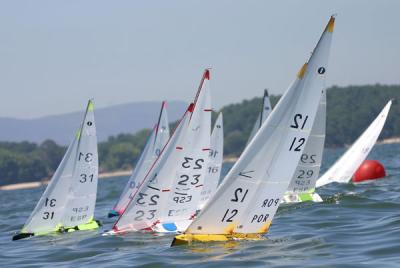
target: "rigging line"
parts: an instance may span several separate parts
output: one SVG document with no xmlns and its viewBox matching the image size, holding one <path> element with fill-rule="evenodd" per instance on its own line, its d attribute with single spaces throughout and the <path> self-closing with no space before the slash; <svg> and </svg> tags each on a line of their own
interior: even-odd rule
<svg viewBox="0 0 400 268">
<path fill-rule="evenodd" d="M 166 101 L 162 101 L 162 103 L 159 115 L 158 120 L 156 127 L 156 131 L 155 136 L 153 143 L 153 145 L 154 145 L 157 139 L 158 132 L 160 125 L 161 120 L 164 109 L 164 107 L 166 103 Z"/>
</svg>

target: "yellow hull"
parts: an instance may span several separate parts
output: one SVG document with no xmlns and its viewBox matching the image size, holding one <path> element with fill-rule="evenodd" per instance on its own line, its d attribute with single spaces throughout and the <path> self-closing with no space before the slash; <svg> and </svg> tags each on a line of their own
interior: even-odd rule
<svg viewBox="0 0 400 268">
<path fill-rule="evenodd" d="M 263 240 L 265 239 L 263 235 L 263 234 L 258 233 L 250 234 L 232 233 L 234 234 L 183 234 L 175 236 L 175 237 L 171 245 L 171 246 L 188 245 L 189 245 L 194 242 L 206 243 L 207 242 L 223 242 L 241 240 Z"/>
</svg>

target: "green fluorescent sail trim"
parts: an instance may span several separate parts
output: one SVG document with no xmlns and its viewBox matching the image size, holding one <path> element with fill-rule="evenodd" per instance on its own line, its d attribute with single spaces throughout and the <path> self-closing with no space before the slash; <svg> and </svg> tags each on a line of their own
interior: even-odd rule
<svg viewBox="0 0 400 268">
<path fill-rule="evenodd" d="M 307 201 L 313 201 L 313 199 L 312 194 L 308 193 L 303 193 L 305 194 L 300 194 L 298 195 L 300 199 L 302 202 Z"/>
<path fill-rule="evenodd" d="M 58 232 L 62 226 L 61 224 L 57 224 L 55 228 L 48 231 L 36 232 L 34 232 L 35 236 L 42 235 L 46 235 Z M 23 229 L 22 227 L 21 233 L 29 233 L 27 229 L 24 227 Z"/>
<path fill-rule="evenodd" d="M 90 99 L 89 101 L 87 110 L 89 111 L 93 111 L 94 109 L 94 105 L 92 101 Z"/>
<path fill-rule="evenodd" d="M 91 230 L 96 229 L 100 227 L 99 223 L 92 218 L 88 223 L 86 223 L 72 227 L 65 227 L 64 229 L 68 232 L 80 231 Z"/>
<path fill-rule="evenodd" d="M 315 192 L 315 188 L 313 188 L 309 189 L 310 190 L 306 193 L 313 194 Z"/>
<path fill-rule="evenodd" d="M 64 228 L 67 229 L 66 232 L 73 232 L 78 230 L 80 231 L 91 230 L 99 228 L 99 226 L 98 222 L 92 219 L 92 220 L 87 223 L 79 225 L 75 227 L 69 228 Z M 64 232 L 65 231 L 61 231 L 64 229 L 62 225 L 58 224 L 54 229 L 47 231 L 39 232 L 35 232 L 34 235 L 36 236 L 40 236 L 47 235 L 56 234 L 60 232 Z M 21 233 L 28 233 L 25 227 L 21 231 Z"/>
<path fill-rule="evenodd" d="M 85 224 L 78 225 L 78 229 L 81 230 L 91 230 L 99 228 L 99 224 L 95 221 L 93 220 Z"/>
<path fill-rule="evenodd" d="M 80 129 L 79 129 L 76 134 L 76 139 L 80 139 L 81 131 Z"/>
</svg>

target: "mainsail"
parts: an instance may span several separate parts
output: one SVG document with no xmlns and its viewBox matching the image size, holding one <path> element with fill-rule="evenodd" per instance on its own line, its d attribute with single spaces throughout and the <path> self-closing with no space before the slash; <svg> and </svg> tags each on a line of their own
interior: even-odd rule
<svg viewBox="0 0 400 268">
<path fill-rule="evenodd" d="M 98 169 L 98 157 L 96 132 L 93 109 L 93 103 L 90 99 L 88 103 L 85 115 L 82 124 L 51 180 L 32 213 L 19 234 L 13 237 L 13 241 L 23 238 L 35 235 L 42 235 L 54 232 L 58 232 L 78 230 L 84 230 L 98 228 L 98 223 L 93 220 L 97 191 Z"/>
<path fill-rule="evenodd" d="M 185 230 L 190 221 L 196 214 L 197 210 L 197 206 L 200 200 L 201 194 L 204 184 L 210 147 L 211 119 L 211 101 L 209 84 L 210 78 L 210 74 L 209 70 L 205 70 L 194 102 L 193 110 L 188 127 L 186 131 L 184 142 L 182 144 L 180 157 L 178 160 L 174 175 L 175 179 L 172 181 L 171 190 L 168 195 L 168 201 L 165 203 L 161 203 L 161 214 L 159 219 L 159 223 L 154 226 L 153 230 L 159 232 L 172 232 Z"/>
<path fill-rule="evenodd" d="M 301 69 L 295 81 L 284 94 L 275 108 L 229 172 L 217 191 L 190 225 L 184 234 L 176 236 L 172 244 L 175 245 L 192 241 L 223 241 L 233 238 L 260 238 L 268 229 L 279 205 L 280 201 L 290 182 L 310 134 L 324 87 L 325 76 L 334 25 L 334 20 L 332 16 L 309 60 Z"/>
<path fill-rule="evenodd" d="M 173 228 L 177 229 L 175 222 L 182 219 L 189 219 L 196 211 L 197 204 L 199 200 L 201 188 L 203 184 L 205 169 L 205 161 L 208 154 L 210 144 L 211 112 L 208 86 L 209 73 L 207 69 L 202 79 L 194 104 L 190 105 L 179 125 L 169 141 L 137 190 L 133 193 L 133 197 L 126 210 L 120 217 L 113 227 L 114 232 L 138 231 L 143 229 L 161 231 L 172 231 Z"/>
<path fill-rule="evenodd" d="M 283 199 L 284 203 L 302 202 L 307 201 L 322 202 L 321 198 L 315 191 L 315 187 L 319 174 L 321 165 L 325 139 L 326 119 L 326 92 L 324 89 L 317 112 L 317 114 L 310 135 L 292 179 Z"/>
<path fill-rule="evenodd" d="M 213 131 L 211 137 L 210 148 L 206 173 L 204 181 L 204 185 L 201 192 L 201 196 L 200 201 L 198 205 L 198 209 L 201 210 L 212 195 L 213 195 L 217 188 L 219 183 L 222 166 L 223 158 L 223 118 L 222 113 L 220 113 L 215 123 Z"/>
<path fill-rule="evenodd" d="M 320 187 L 327 184 L 334 182 L 343 183 L 348 183 L 357 169 L 366 158 L 376 142 L 382 130 L 388 115 L 392 102 L 393 101 L 389 101 L 386 105 L 381 112 L 371 124 L 345 153 L 335 163 L 332 167 L 331 167 L 317 180 L 316 187 Z"/>
<path fill-rule="evenodd" d="M 272 110 L 272 108 L 269 97 L 268 91 L 266 88 L 264 91 L 264 95 L 262 99 L 262 109 L 258 115 L 257 119 L 249 136 L 247 144 L 250 142 L 263 123 L 268 117 Z"/>
<path fill-rule="evenodd" d="M 158 122 L 153 129 L 141 155 L 134 170 L 125 187 L 119 199 L 113 209 L 108 215 L 110 217 L 121 215 L 124 211 L 129 203 L 132 197 L 133 189 L 137 188 L 139 187 L 139 183 L 146 175 L 154 162 L 160 154 L 162 149 L 163 149 L 169 138 L 170 133 L 169 129 L 167 113 L 166 108 L 166 104 L 165 100 L 162 104 L 160 113 L 158 118 Z"/>
</svg>

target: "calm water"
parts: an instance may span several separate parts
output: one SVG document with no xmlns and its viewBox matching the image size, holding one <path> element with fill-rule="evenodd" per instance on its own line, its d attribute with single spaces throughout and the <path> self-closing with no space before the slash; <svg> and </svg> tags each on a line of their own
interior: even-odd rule
<svg viewBox="0 0 400 268">
<path fill-rule="evenodd" d="M 400 267 L 400 145 L 377 145 L 369 158 L 380 160 L 385 165 L 388 176 L 385 180 L 356 185 L 328 185 L 319 191 L 325 202 L 317 204 L 303 204 L 280 208 L 265 241 L 219 243 L 169 248 L 172 236 L 156 236 L 148 234 L 134 234 L 121 237 L 103 237 L 99 234 L 111 227 L 112 221 L 104 217 L 120 193 L 127 179 L 120 177 L 100 180 L 96 217 L 105 223 L 102 230 L 86 232 L 78 232 L 50 237 L 40 237 L 12 242 L 11 237 L 15 231 L 19 230 L 33 209 L 44 188 L 0 192 L 0 267 L 42 267 L 46 266 L 69 267 L 83 267 L 87 266 L 106 267 L 169 267 L 173 266 L 188 267 L 237 267 L 241 266 L 268 267 L 363 267 L 367 266 Z M 325 167 L 329 166 L 344 149 L 326 150 Z"/>
</svg>

